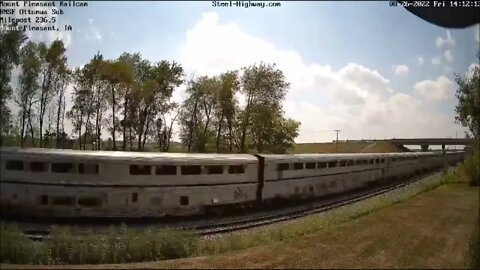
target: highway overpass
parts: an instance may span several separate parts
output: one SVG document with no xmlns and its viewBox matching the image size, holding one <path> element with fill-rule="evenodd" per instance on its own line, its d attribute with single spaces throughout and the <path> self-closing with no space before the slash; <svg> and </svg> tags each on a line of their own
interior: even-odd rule
<svg viewBox="0 0 480 270">
<path fill-rule="evenodd" d="M 430 145 L 441 145 L 443 150 L 445 149 L 445 145 L 465 145 L 463 146 L 473 145 L 477 140 L 473 139 L 459 138 L 395 138 L 388 140 L 392 143 L 398 146 L 413 145 L 417 145 L 421 146 L 422 151 L 427 151 Z"/>
</svg>

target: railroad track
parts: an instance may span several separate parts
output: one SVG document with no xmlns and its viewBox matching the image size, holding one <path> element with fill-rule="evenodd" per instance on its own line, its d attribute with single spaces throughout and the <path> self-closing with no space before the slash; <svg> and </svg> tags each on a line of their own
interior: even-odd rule
<svg viewBox="0 0 480 270">
<path fill-rule="evenodd" d="M 399 189 L 415 183 L 423 179 L 436 175 L 441 174 L 441 170 L 431 173 L 412 178 L 406 182 L 398 183 L 371 190 L 364 191 L 359 193 L 347 195 L 340 195 L 331 199 L 314 203 L 310 203 L 306 205 L 293 207 L 265 212 L 258 213 L 246 216 L 236 217 L 227 221 L 217 222 L 202 223 L 186 226 L 168 226 L 169 228 L 191 230 L 196 230 L 202 236 L 208 236 L 227 233 L 237 231 L 248 229 L 296 219 L 310 215 L 328 211 L 336 208 L 361 201 Z M 49 238 L 50 231 L 39 229 L 23 229 L 24 233 L 32 240 L 39 241 Z"/>
<path fill-rule="evenodd" d="M 182 229 L 194 229 L 198 231 L 200 235 L 205 236 L 225 233 L 243 230 L 272 224 L 280 222 L 292 220 L 311 215 L 331 210 L 343 206 L 371 198 L 415 183 L 425 178 L 439 174 L 442 172 L 435 172 L 430 174 L 421 176 L 405 182 L 382 188 L 378 190 L 367 192 L 364 194 L 350 195 L 327 202 L 321 202 L 309 207 L 304 207 L 304 209 L 292 210 L 288 212 L 286 211 L 281 214 L 274 214 L 269 216 L 259 217 L 252 219 L 230 222 L 229 224 L 228 222 L 221 224 L 203 226 L 185 227 Z"/>
</svg>

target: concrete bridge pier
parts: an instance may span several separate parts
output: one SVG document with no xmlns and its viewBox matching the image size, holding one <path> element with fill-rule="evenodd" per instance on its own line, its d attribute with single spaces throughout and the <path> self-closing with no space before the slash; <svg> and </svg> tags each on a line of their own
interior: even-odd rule
<svg viewBox="0 0 480 270">
<path fill-rule="evenodd" d="M 429 147 L 429 145 L 423 144 L 422 143 L 421 148 L 422 152 L 427 152 Z"/>
</svg>

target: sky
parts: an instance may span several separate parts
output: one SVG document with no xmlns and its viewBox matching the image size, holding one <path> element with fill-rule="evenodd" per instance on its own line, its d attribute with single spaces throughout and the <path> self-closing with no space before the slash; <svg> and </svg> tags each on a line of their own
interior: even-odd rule
<svg viewBox="0 0 480 270">
<path fill-rule="evenodd" d="M 50 42 L 57 38 L 63 39 L 67 47 L 68 65 L 73 68 L 85 65 L 98 50 L 106 59 L 115 59 L 124 52 L 141 53 L 143 57 L 153 62 L 164 60 L 179 62 L 184 68 L 187 76 L 216 75 L 222 72 L 264 62 L 276 64 L 291 84 L 283 104 L 286 116 L 301 122 L 297 143 L 330 141 L 336 138 L 333 129 L 340 129 L 339 139 L 378 139 L 408 137 L 462 137 L 465 129 L 454 122 L 456 103 L 454 73 L 468 75 L 471 68 L 478 64 L 475 55 L 479 48 L 479 25 L 463 29 L 445 29 L 422 20 L 401 7 L 390 7 L 387 1 L 373 2 L 324 1 L 314 2 L 281 2 L 281 7 L 213 7 L 211 1 L 185 2 L 143 1 L 102 2 L 90 1 L 87 7 L 62 8 L 64 14 L 57 17 L 57 23 L 63 30 L 54 32 L 27 32 L 32 40 Z M 181 86 L 175 91 L 173 100 L 183 101 L 185 87 Z M 64 24 L 72 25 L 73 31 L 63 31 Z M 67 95 L 67 111 L 71 105 L 71 94 Z M 71 124 L 66 122 L 66 131 L 71 134 Z M 178 129 L 176 125 L 174 139 L 178 139 Z"/>
</svg>

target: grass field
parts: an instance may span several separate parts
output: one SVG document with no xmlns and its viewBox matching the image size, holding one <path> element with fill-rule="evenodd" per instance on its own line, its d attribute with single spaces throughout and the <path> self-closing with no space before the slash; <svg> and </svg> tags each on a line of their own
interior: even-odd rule
<svg viewBox="0 0 480 270">
<path fill-rule="evenodd" d="M 401 195 L 396 199 L 386 203 L 362 203 L 354 207 L 346 207 L 342 213 L 333 214 L 334 219 L 328 216 L 320 218 L 312 217 L 285 225 L 277 225 L 263 231 L 251 232 L 226 238 L 226 241 L 211 241 L 218 251 L 205 249 L 205 245 L 197 254 L 197 257 L 155 262 L 101 265 L 70 265 L 68 269 L 83 268 L 111 268 L 116 269 L 137 268 L 305 268 L 465 268 L 471 265 L 472 250 L 478 254 L 478 241 L 471 241 L 475 232 L 478 236 L 478 224 L 479 220 L 478 209 L 479 202 L 478 187 L 470 187 L 465 182 L 441 186 L 430 192 L 423 193 L 410 200 L 406 200 L 417 193 Z M 41 266 L 7 265 L 3 264 L 2 268 L 66 269 L 66 266 Z M 438 186 L 439 182 L 435 180 L 425 187 L 427 190 Z M 216 255 L 202 256 L 213 253 L 220 253 Z"/>
<path fill-rule="evenodd" d="M 132 267 L 149 268 L 153 267 L 170 268 L 455 268 L 466 268 L 471 265 L 469 245 L 473 231 L 479 222 L 478 209 L 479 201 L 478 194 L 479 190 L 465 184 L 445 185 L 405 202 L 397 204 L 379 211 L 319 232 L 269 245 L 260 246 L 214 256 L 192 258 L 160 262 L 127 265 L 121 267 Z"/>
<path fill-rule="evenodd" d="M 338 147 L 338 153 L 377 153 L 396 152 L 400 152 L 405 150 L 400 148 L 390 143 L 381 141 L 375 142 L 339 142 Z M 292 152 L 296 154 L 305 153 L 337 153 L 337 144 L 334 142 L 328 143 L 300 143 L 296 144 Z"/>
</svg>

